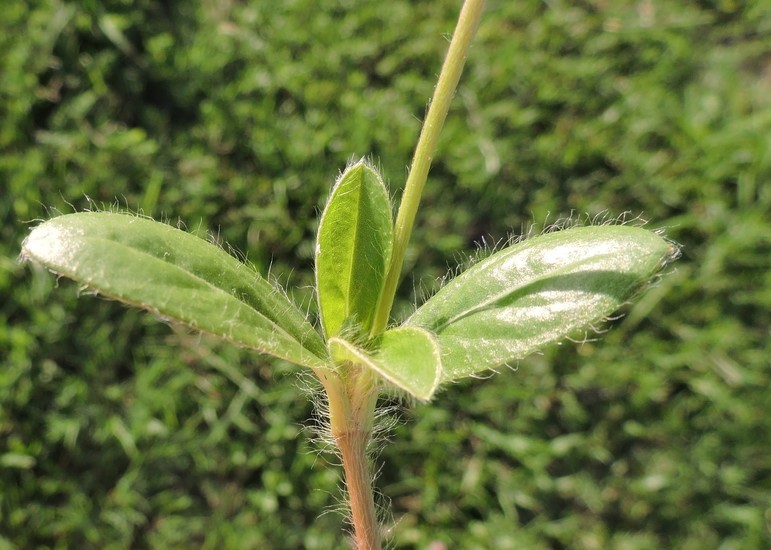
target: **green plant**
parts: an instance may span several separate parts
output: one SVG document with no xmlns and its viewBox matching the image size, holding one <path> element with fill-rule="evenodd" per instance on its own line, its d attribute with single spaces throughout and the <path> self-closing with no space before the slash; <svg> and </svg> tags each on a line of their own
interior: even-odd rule
<svg viewBox="0 0 771 550">
<path fill-rule="evenodd" d="M 55 218 L 37 226 L 23 243 L 23 256 L 108 297 L 155 312 L 165 318 L 311 369 L 320 381 L 326 395 L 329 429 L 342 458 L 356 540 L 360 548 L 380 547 L 367 458 L 377 400 L 384 391 L 395 391 L 427 402 L 440 385 L 517 360 L 617 310 L 676 254 L 676 248 L 661 236 L 638 227 L 615 225 L 577 228 L 543 235 L 501 249 L 454 279 L 400 325 L 390 325 L 390 314 L 406 249 L 435 147 L 462 69 L 464 58 L 481 14 L 483 1 L 466 1 L 422 131 L 396 219 L 383 180 L 372 165 L 363 160 L 349 166 L 336 181 L 319 223 L 316 251 L 316 287 L 321 328 L 320 333 L 280 289 L 218 247 L 178 229 L 134 215 L 103 212 L 78 213 Z"/>
</svg>

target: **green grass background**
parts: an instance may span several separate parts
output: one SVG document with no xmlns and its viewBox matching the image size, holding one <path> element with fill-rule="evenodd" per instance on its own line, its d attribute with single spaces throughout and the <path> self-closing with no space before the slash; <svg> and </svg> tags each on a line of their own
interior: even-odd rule
<svg viewBox="0 0 771 550">
<path fill-rule="evenodd" d="M 155 317 L 80 293 L 77 285 L 16 261 L 21 242 L 35 221 L 69 211 L 116 206 L 141 212 L 225 241 L 291 288 L 296 300 L 312 308 L 314 232 L 320 208 L 338 172 L 350 159 L 372 155 L 398 198 L 419 128 L 460 2 L 310 1 L 4 0 L 0 28 L 0 548 L 345 548 L 336 460 L 311 440 L 314 412 L 292 367 L 162 324 Z M 555 346 L 487 380 L 470 380 L 445 389 L 432 404 L 399 409 L 401 421 L 380 453 L 378 488 L 391 503 L 392 548 L 446 548 L 749 549 L 768 547 L 771 518 L 771 401 L 769 388 L 771 284 L 771 6 L 763 0 L 490 1 L 450 115 L 424 197 L 395 314 L 407 315 L 422 292 L 484 240 L 488 243 L 568 215 L 642 215 L 683 245 L 683 259 L 596 342 Z"/>
</svg>

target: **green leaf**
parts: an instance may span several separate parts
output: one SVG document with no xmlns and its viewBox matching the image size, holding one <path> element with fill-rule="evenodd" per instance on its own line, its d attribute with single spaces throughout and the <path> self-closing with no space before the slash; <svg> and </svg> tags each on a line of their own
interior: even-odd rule
<svg viewBox="0 0 771 550">
<path fill-rule="evenodd" d="M 376 352 L 369 352 L 341 338 L 335 337 L 330 338 L 329 345 L 333 358 L 339 362 L 347 361 L 366 366 L 399 388 L 422 400 L 429 400 L 439 384 L 442 372 L 439 347 L 432 334 L 422 329 L 413 327 L 403 327 L 386 331 L 376 338 Z"/>
<path fill-rule="evenodd" d="M 390 259 L 393 242 L 392 210 L 387 191 L 377 171 L 363 160 L 346 169 L 336 183 L 321 218 L 317 236 L 316 261 L 317 290 L 322 322 L 326 336 L 338 335 L 343 328 L 355 326 L 364 334 L 370 330 Z"/>
<path fill-rule="evenodd" d="M 45 222 L 34 228 L 22 245 L 22 256 L 39 263 L 58 274 L 75 280 L 111 298 L 152 311 L 164 317 L 250 348 L 310 367 L 318 367 L 328 364 L 328 353 L 321 337 L 300 312 L 282 293 L 252 269 L 213 244 L 176 228 L 133 215 L 99 212 L 64 215 Z"/>
<path fill-rule="evenodd" d="M 557 341 L 615 311 L 646 284 L 676 253 L 676 248 L 657 234 L 640 228 L 624 226 L 600 226 L 569 229 L 532 238 L 506 248 L 472 267 L 451 281 L 412 315 L 404 325 L 422 327 L 436 334 L 442 353 L 443 381 L 454 380 L 522 358 L 548 343 Z"/>
</svg>

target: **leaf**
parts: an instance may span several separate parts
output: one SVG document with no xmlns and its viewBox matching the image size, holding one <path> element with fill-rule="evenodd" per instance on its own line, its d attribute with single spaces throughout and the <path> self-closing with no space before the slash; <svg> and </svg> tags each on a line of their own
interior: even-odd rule
<svg viewBox="0 0 771 550">
<path fill-rule="evenodd" d="M 332 336 L 339 334 L 344 327 L 355 326 L 364 334 L 370 330 L 390 259 L 393 240 L 392 212 L 389 197 L 381 178 L 374 168 L 363 160 L 346 169 L 336 183 L 321 218 L 317 236 L 316 255 L 316 274 L 319 305 L 325 335 Z"/>
<path fill-rule="evenodd" d="M 422 327 L 436 334 L 442 353 L 443 381 L 454 380 L 525 357 L 547 343 L 557 341 L 585 326 L 614 312 L 649 281 L 676 253 L 675 247 L 655 233 L 639 228 L 624 226 L 600 226 L 569 229 L 529 239 L 499 251 L 452 280 L 413 314 L 404 325 Z"/>
<path fill-rule="evenodd" d="M 253 349 L 310 367 L 318 367 L 328 364 L 328 353 L 320 336 L 303 315 L 284 295 L 256 272 L 218 247 L 193 235 L 164 224 L 133 215 L 100 212 L 64 215 L 45 222 L 34 228 L 22 245 L 22 257 L 39 263 L 56 273 L 84 284 L 109 297 L 156 313 L 162 316 Z"/>
<path fill-rule="evenodd" d="M 386 331 L 376 338 L 377 349 L 373 354 L 341 338 L 335 337 L 330 338 L 329 345 L 333 358 L 338 362 L 347 361 L 366 366 L 399 388 L 422 400 L 429 400 L 437 388 L 442 372 L 439 347 L 432 334 L 422 329 L 413 327 L 403 327 Z"/>
</svg>

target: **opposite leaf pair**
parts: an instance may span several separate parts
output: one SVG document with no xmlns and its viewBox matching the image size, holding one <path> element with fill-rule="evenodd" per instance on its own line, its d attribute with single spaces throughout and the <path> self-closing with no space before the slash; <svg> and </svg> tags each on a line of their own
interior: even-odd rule
<svg viewBox="0 0 771 550">
<path fill-rule="evenodd" d="M 373 167 L 362 161 L 349 167 L 336 183 L 320 222 L 316 250 L 317 289 L 322 323 L 335 361 L 350 361 L 369 366 L 383 377 L 419 399 L 429 399 L 440 383 L 455 380 L 525 357 L 547 343 L 562 339 L 573 331 L 615 311 L 673 257 L 677 249 L 654 232 L 627 226 L 583 227 L 539 236 L 503 249 L 455 278 L 420 308 L 400 327 L 377 335 L 372 333 L 372 321 L 380 301 L 393 241 L 391 206 L 383 181 Z M 376 351 L 371 355 L 339 336 L 343 332 L 355 341 L 370 338 Z"/>
<path fill-rule="evenodd" d="M 69 214 L 37 225 L 22 245 L 23 256 L 114 299 L 138 306 L 193 328 L 312 369 L 333 369 L 346 361 L 368 368 L 400 389 L 421 400 L 429 400 L 440 383 L 459 379 L 521 358 L 618 309 L 676 254 L 676 249 L 659 235 L 641 228 L 625 226 L 583 227 L 542 235 L 502 249 L 452 280 L 401 325 L 378 334 L 372 327 L 391 260 L 393 241 L 392 209 L 386 188 L 375 169 L 363 161 L 350 166 L 337 181 L 320 221 L 316 249 L 317 291 L 323 338 L 287 296 L 254 271 L 218 247 L 181 230 L 137 216 L 104 212 Z"/>
</svg>

